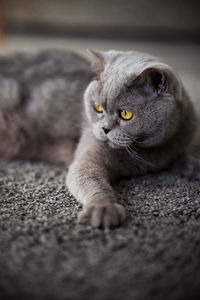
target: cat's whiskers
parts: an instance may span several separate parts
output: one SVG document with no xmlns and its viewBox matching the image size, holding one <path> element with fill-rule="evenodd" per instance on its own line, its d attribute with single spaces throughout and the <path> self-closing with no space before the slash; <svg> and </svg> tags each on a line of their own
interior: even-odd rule
<svg viewBox="0 0 200 300">
<path fill-rule="evenodd" d="M 124 147 L 129 154 L 133 159 L 134 160 L 142 164 L 139 166 L 143 168 L 148 165 L 149 166 L 153 167 L 153 164 L 143 158 L 138 152 L 141 152 L 142 150 L 142 149 L 136 146 L 135 143 L 136 142 L 134 137 L 130 134 L 124 131 L 123 132 L 123 136 L 122 138 L 117 140 L 117 144 Z"/>
<path fill-rule="evenodd" d="M 138 167 L 141 169 L 145 169 L 145 164 L 143 163 L 146 163 L 136 152 L 129 148 L 131 147 L 127 146 L 126 149 L 128 153 L 131 157 L 132 159 L 138 163 Z"/>
<path fill-rule="evenodd" d="M 115 144 L 119 146 L 122 146 L 123 148 L 130 144 L 130 139 L 126 138 L 121 138 L 117 137 L 119 138 L 109 138 L 110 141 Z"/>
<path fill-rule="evenodd" d="M 138 148 L 135 144 L 134 145 L 132 141 L 129 146 L 131 147 L 129 148 L 131 148 L 138 153 L 138 152 L 142 152 L 142 149 Z"/>
<path fill-rule="evenodd" d="M 129 138 L 131 146 L 135 148 L 133 149 L 137 151 L 142 151 L 142 149 L 138 146 L 143 145 L 143 144 L 142 140 L 141 142 L 136 140 L 134 137 L 135 136 L 133 136 L 129 133 L 124 132 L 124 133 L 127 137 L 128 138 Z"/>
<path fill-rule="evenodd" d="M 129 154 L 132 158 L 140 163 L 141 163 L 143 164 L 139 166 L 143 168 L 148 165 L 149 166 L 153 167 L 153 164 L 150 162 L 146 160 L 142 157 L 136 152 L 134 146 L 132 145 L 128 145 L 130 146 L 126 146 L 126 149 Z"/>
<path fill-rule="evenodd" d="M 139 162 L 143 162 L 143 158 L 139 156 L 137 152 L 132 149 L 130 145 L 125 147 L 127 151 L 133 159 Z"/>
</svg>

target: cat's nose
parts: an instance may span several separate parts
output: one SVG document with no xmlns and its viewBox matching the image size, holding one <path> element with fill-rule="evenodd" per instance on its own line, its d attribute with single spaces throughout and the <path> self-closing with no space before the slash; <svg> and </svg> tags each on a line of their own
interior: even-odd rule
<svg viewBox="0 0 200 300">
<path fill-rule="evenodd" d="M 110 129 L 103 127 L 102 126 L 102 129 L 106 135 L 107 134 L 110 132 Z"/>
</svg>

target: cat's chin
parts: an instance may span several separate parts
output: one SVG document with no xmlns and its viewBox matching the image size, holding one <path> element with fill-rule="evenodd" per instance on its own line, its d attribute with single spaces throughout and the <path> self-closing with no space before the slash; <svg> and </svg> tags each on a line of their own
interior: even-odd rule
<svg viewBox="0 0 200 300">
<path fill-rule="evenodd" d="M 114 143 L 109 140 L 107 140 L 107 142 L 108 146 L 114 149 L 122 149 L 123 147 Z"/>
</svg>

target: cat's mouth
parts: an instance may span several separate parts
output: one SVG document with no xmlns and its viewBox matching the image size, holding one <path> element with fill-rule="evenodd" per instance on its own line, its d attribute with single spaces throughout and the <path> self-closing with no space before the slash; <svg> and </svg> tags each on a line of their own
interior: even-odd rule
<svg viewBox="0 0 200 300">
<path fill-rule="evenodd" d="M 93 132 L 95 136 L 98 140 L 105 142 L 109 147 L 116 149 L 126 149 L 130 144 L 130 139 L 128 143 L 127 144 L 127 140 L 125 140 L 122 138 L 117 138 L 113 136 L 112 132 L 111 132 L 107 134 L 102 134 L 102 132 L 101 130 L 99 134 L 98 130 L 96 133 L 95 131 Z"/>
</svg>

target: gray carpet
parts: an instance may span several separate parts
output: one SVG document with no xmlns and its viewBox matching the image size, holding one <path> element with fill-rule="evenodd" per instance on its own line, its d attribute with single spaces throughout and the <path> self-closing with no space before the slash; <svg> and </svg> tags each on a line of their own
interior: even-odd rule
<svg viewBox="0 0 200 300">
<path fill-rule="evenodd" d="M 65 178 L 65 171 L 61 168 L 40 163 L 16 162 L 8 163 L 0 161 L 0 299 L 41 299 L 56 300 L 60 299 L 113 300 L 123 299 L 144 300 L 165 299 L 170 300 L 189 299 L 196 299 L 200 297 L 200 191 L 199 182 L 185 179 L 167 172 L 124 180 L 115 185 L 116 191 L 119 197 L 119 201 L 124 204 L 129 215 L 129 219 L 123 227 L 106 232 L 86 226 L 76 224 L 76 217 L 80 207 L 76 201 L 68 194 L 64 184 Z"/>
</svg>

